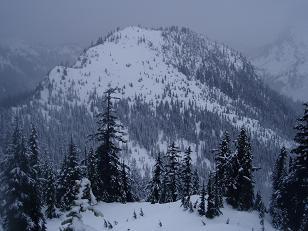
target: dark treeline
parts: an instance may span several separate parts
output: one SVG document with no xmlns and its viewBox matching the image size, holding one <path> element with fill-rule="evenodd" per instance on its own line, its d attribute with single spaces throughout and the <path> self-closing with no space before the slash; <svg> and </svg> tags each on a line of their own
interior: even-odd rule
<svg viewBox="0 0 308 231">
<path fill-rule="evenodd" d="M 221 214 L 220 208 L 223 208 L 223 197 L 231 205 L 237 209 L 246 211 L 252 209 L 254 205 L 254 182 L 252 174 L 255 169 L 252 165 L 252 153 L 249 139 L 244 128 L 242 129 L 237 139 L 235 152 L 231 152 L 231 146 L 229 134 L 225 132 L 224 136 L 216 153 L 214 169 L 209 173 L 207 189 L 202 182 L 201 191 L 199 180 L 198 173 L 193 170 L 191 160 L 191 147 L 187 148 L 182 159 L 179 158 L 179 150 L 173 142 L 169 147 L 168 150 L 164 156 L 158 155 L 153 171 L 153 176 L 149 185 L 149 195 L 148 200 L 152 203 L 160 203 L 173 202 L 180 199 L 185 210 L 191 207 L 190 196 L 201 193 L 200 202 L 198 210 L 200 215 L 206 215 L 209 219 Z M 205 208 L 205 197 L 207 193 L 207 208 Z"/>
<path fill-rule="evenodd" d="M 260 224 L 264 227 L 265 212 L 269 211 L 275 227 L 282 230 L 307 230 L 308 210 L 308 104 L 305 104 L 305 112 L 303 117 L 299 119 L 296 128 L 297 134 L 295 138 L 297 145 L 291 152 L 289 157 L 286 149 L 282 148 L 274 167 L 272 193 L 270 208 L 266 209 L 259 192 L 255 193 L 254 188 L 255 183 L 254 174 L 259 168 L 253 166 L 253 153 L 248 133 L 243 127 L 235 140 L 235 149 L 231 148 L 231 138 L 228 132 L 225 132 L 219 144 L 218 148 L 214 150 L 214 164 L 204 183 L 205 176 L 199 175 L 191 160 L 192 148 L 187 146 L 183 154 L 174 142 L 170 144 L 166 152 L 157 154 L 151 178 L 147 183 L 146 192 L 140 193 L 141 189 L 136 186 L 138 184 L 137 173 L 120 158 L 121 149 L 119 143 L 125 143 L 122 125 L 118 121 L 115 109 L 114 102 L 117 98 L 113 97 L 114 89 L 110 89 L 105 92 L 104 110 L 97 115 L 97 123 L 96 132 L 88 137 L 95 145 L 86 151 L 83 159 L 79 158 L 79 152 L 72 135 L 59 170 L 50 160 L 43 159 L 35 126 L 33 124 L 29 138 L 25 138 L 20 124 L 17 118 L 4 157 L 1 161 L 0 213 L 5 231 L 29 230 L 34 231 L 46 230 L 46 218 L 56 218 L 66 211 L 71 211 L 61 230 L 68 231 L 74 221 L 73 217 L 78 219 L 77 211 L 72 208 L 78 207 L 80 212 L 90 210 L 98 217 L 100 215 L 92 206 L 98 201 L 123 203 L 137 201 L 144 198 L 151 203 L 166 203 L 181 200 L 183 208 L 191 211 L 195 208 L 202 217 L 213 218 L 220 215 L 225 202 L 238 210 L 243 211 L 258 210 L 260 218 Z M 200 194 L 200 202 L 193 205 L 189 197 Z"/>
</svg>

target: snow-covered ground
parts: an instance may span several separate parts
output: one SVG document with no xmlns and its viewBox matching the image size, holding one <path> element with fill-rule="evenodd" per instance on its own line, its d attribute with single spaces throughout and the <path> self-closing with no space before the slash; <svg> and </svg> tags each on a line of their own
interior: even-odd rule
<svg viewBox="0 0 308 231">
<path fill-rule="evenodd" d="M 104 226 L 105 220 L 111 223 L 113 227 L 112 230 L 119 231 L 153 231 L 157 230 L 164 231 L 198 231 L 202 230 L 213 231 L 242 231 L 261 230 L 260 220 L 256 211 L 250 212 L 242 212 L 234 210 L 227 205 L 222 210 L 223 215 L 213 219 L 209 219 L 199 216 L 195 208 L 193 213 L 183 210 L 183 207 L 180 207 L 180 201 L 177 202 L 164 204 L 151 204 L 147 202 L 137 202 L 124 204 L 118 203 L 100 203 L 95 206 L 95 209 L 101 211 L 104 217 L 96 217 L 93 213 L 89 211 L 82 213 L 82 219 L 83 227 L 88 227 L 85 229 L 80 228 L 80 231 L 95 231 L 108 230 Z M 64 214 L 60 218 L 47 221 L 47 225 L 48 231 L 54 231 L 59 230 L 61 223 L 66 218 Z M 275 231 L 267 220 L 265 222 L 265 231 Z M 199 199 L 197 196 L 192 197 L 192 203 Z M 133 218 L 134 211 L 137 213 L 137 219 Z M 142 209 L 144 215 L 140 216 L 140 209 Z"/>
</svg>

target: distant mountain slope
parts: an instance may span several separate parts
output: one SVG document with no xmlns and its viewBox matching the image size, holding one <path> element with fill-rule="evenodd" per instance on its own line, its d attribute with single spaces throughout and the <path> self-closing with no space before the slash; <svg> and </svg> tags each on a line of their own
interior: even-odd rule
<svg viewBox="0 0 308 231">
<path fill-rule="evenodd" d="M 21 41 L 0 41 L 0 101 L 34 89 L 37 84 L 41 81 L 43 76 L 54 66 L 62 62 L 73 62 L 82 50 L 76 46 L 61 46 L 49 48 L 47 47 L 29 45 Z"/>
<path fill-rule="evenodd" d="M 192 145 L 194 162 L 203 176 L 207 174 L 214 157 L 212 149 L 216 148 L 224 131 L 229 131 L 233 139 L 237 137 L 240 127 L 245 127 L 251 135 L 256 164 L 262 168 L 257 179 L 260 188 L 270 181 L 268 174 L 272 167 L 274 156 L 281 145 L 291 146 L 292 129 L 296 112 L 291 103 L 264 85 L 257 75 L 252 65 L 244 56 L 222 44 L 218 44 L 188 29 L 174 27 L 157 30 L 134 27 L 129 27 L 112 33 L 82 54 L 73 66 L 57 66 L 52 69 L 38 87 L 34 96 L 22 105 L 13 109 L 25 122 L 25 130 L 31 121 L 37 124 L 44 148 L 48 148 L 50 157 L 58 164 L 66 150 L 66 142 L 72 134 L 82 150 L 94 144 L 86 138 L 96 129 L 93 116 L 102 109 L 101 99 L 105 90 L 110 87 L 118 87 L 117 95 L 120 99 L 116 104 L 120 120 L 126 128 L 128 144 L 123 145 L 123 156 L 131 161 L 135 159 L 141 171 L 148 171 L 153 162 L 153 158 L 159 151 L 165 152 L 169 143 L 174 140 L 182 150 L 189 145 Z M 0 136 L 0 143 L 3 144 L 12 118 L 9 110 L 1 113 L 0 128 L 3 132 Z"/>
<path fill-rule="evenodd" d="M 253 62 L 258 69 L 260 75 L 271 87 L 288 96 L 296 100 L 304 101 L 308 101 L 308 36 L 301 32 L 291 30 L 274 43 L 263 48 L 263 51 L 258 54 L 253 60 Z"/>
</svg>

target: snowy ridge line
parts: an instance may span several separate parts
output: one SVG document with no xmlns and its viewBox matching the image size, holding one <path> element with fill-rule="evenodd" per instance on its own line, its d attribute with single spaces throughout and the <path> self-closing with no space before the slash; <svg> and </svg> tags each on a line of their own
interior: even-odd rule
<svg viewBox="0 0 308 231">
<path fill-rule="evenodd" d="M 48 110 L 53 109 L 60 109 L 61 105 L 64 101 L 72 106 L 76 105 L 85 105 L 91 115 L 89 103 L 93 94 L 100 98 L 108 86 L 114 87 L 118 87 L 120 90 L 119 94 L 121 98 L 128 98 L 132 99 L 136 96 L 140 96 L 144 101 L 155 107 L 160 100 L 170 103 L 173 99 L 177 99 L 188 108 L 190 100 L 201 110 L 206 110 L 225 118 L 235 127 L 239 128 L 243 126 L 247 128 L 253 136 L 257 137 L 262 142 L 267 142 L 274 138 L 279 143 L 290 146 L 290 142 L 280 137 L 271 129 L 262 127 L 258 120 L 243 116 L 239 117 L 236 113 L 235 101 L 215 87 L 211 88 L 197 80 L 189 79 L 182 73 L 177 70 L 170 62 L 179 62 L 174 59 L 172 54 L 164 52 L 164 46 L 169 43 L 159 30 L 148 30 L 137 27 L 129 27 L 121 31 L 115 32 L 111 37 L 112 41 L 106 41 L 102 44 L 89 48 L 78 60 L 72 68 L 59 66 L 52 69 L 43 84 L 43 88 L 40 92 L 39 102 L 46 107 L 44 114 L 48 117 Z M 221 50 L 228 54 L 229 60 L 240 60 L 240 56 L 232 54 L 232 51 L 221 46 Z M 209 51 L 216 43 L 207 41 Z M 241 68 L 242 62 L 236 61 L 236 68 Z M 57 105 L 48 104 L 54 98 L 53 102 L 58 101 Z M 218 99 L 223 99 L 223 104 L 217 100 Z M 228 113 L 225 112 L 228 106 Z"/>
</svg>

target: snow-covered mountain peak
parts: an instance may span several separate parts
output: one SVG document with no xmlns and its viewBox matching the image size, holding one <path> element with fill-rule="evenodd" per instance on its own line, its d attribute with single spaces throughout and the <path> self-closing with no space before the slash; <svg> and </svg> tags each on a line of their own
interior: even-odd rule
<svg viewBox="0 0 308 231">
<path fill-rule="evenodd" d="M 290 30 L 273 43 L 265 47 L 261 53 L 254 58 L 253 62 L 258 69 L 260 74 L 269 85 L 283 94 L 291 97 L 296 100 L 304 101 L 308 99 L 308 64 L 308 32 L 294 30 Z"/>
<path fill-rule="evenodd" d="M 119 89 L 116 94 L 120 99 L 116 104 L 119 119 L 126 129 L 128 143 L 123 146 L 123 157 L 136 164 L 143 174 L 153 165 L 153 158 L 159 152 L 166 152 L 169 143 L 174 141 L 182 151 L 190 145 L 193 151 L 192 160 L 203 175 L 207 174 L 214 156 L 211 150 L 216 147 L 225 130 L 229 132 L 234 140 L 242 126 L 250 133 L 256 159 L 265 166 L 262 170 L 264 178 L 259 178 L 261 186 L 268 180 L 267 173 L 272 166 L 273 155 L 281 144 L 289 146 L 294 113 L 292 106 L 275 92 L 266 87 L 259 79 L 251 63 L 238 52 L 185 28 L 148 29 L 136 27 L 129 27 L 112 33 L 105 38 L 99 38 L 96 44 L 84 51 L 72 66 L 55 66 L 37 88 L 35 95 L 21 107 L 17 107 L 15 111 L 27 122 L 36 122 L 44 144 L 52 154 L 56 163 L 60 161 L 66 146 L 66 139 L 73 135 L 77 143 L 89 147 L 94 144 L 88 142 L 88 135 L 95 131 L 95 115 L 102 110 L 102 98 L 106 89 L 110 87 Z M 3 130 L 8 129 L 3 122 Z"/>
<path fill-rule="evenodd" d="M 145 102 L 156 107 L 162 102 L 170 102 L 177 99 L 184 106 L 188 108 L 191 102 L 199 109 L 218 114 L 228 119 L 234 127 L 248 126 L 253 133 L 259 134 L 261 125 L 255 118 L 239 117 L 236 113 L 237 109 L 235 105 L 239 99 L 233 96 L 234 85 L 238 85 L 245 80 L 240 78 L 249 78 L 257 84 L 260 84 L 255 75 L 238 75 L 239 72 L 252 68 L 243 56 L 228 48 L 210 41 L 187 29 L 172 28 L 163 30 L 146 29 L 137 27 L 129 27 L 123 30 L 118 31 L 106 37 L 105 41 L 90 48 L 80 56 L 77 62 L 71 67 L 64 67 L 58 66 L 51 70 L 45 83 L 45 87 L 40 93 L 40 101 L 44 104 L 51 101 L 58 102 L 72 100 L 71 104 L 87 105 L 89 112 L 91 100 L 95 94 L 99 98 L 108 87 L 117 87 L 122 98 L 132 98 L 139 97 Z M 243 105 L 254 115 L 259 113 L 246 102 L 242 101 Z M 274 134 L 272 130 L 265 129 L 265 137 L 260 138 L 265 141 Z M 220 88 L 215 82 L 225 85 L 227 89 Z M 228 88 L 232 92 L 227 92 Z M 207 80 L 208 76 L 211 80 Z"/>
<path fill-rule="evenodd" d="M 145 100 L 153 102 L 155 98 L 166 93 L 166 87 L 171 87 L 183 102 L 189 93 L 184 90 L 190 81 L 194 80 L 189 90 L 198 98 L 203 98 L 209 89 L 204 89 L 205 85 L 201 86 L 200 81 L 196 80 L 199 70 L 205 65 L 210 68 L 218 63 L 231 67 L 238 71 L 243 68 L 244 64 L 243 57 L 224 46 L 209 41 L 186 29 L 170 29 L 160 30 L 146 29 L 138 27 L 129 27 L 109 35 L 102 44 L 98 44 L 90 48 L 83 54 L 79 58 L 72 68 L 57 66 L 49 74 L 48 81 L 65 94 L 70 94 L 69 89 L 78 82 L 80 87 L 76 89 L 79 101 L 88 102 L 88 99 L 94 89 L 100 95 L 107 86 L 117 87 L 122 89 L 122 94 L 128 97 L 133 97 L 138 94 L 143 95 Z M 226 73 L 215 77 L 216 78 L 224 78 L 231 85 L 233 84 Z M 211 89 L 216 94 L 220 94 L 219 89 Z M 203 101 L 199 106 L 206 107 Z M 212 60 L 213 55 L 218 60 Z"/>
</svg>

